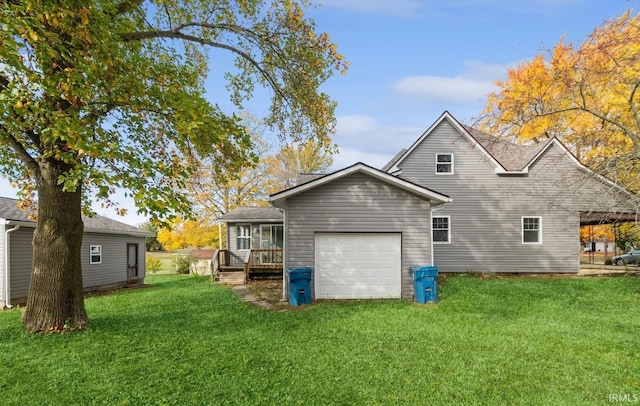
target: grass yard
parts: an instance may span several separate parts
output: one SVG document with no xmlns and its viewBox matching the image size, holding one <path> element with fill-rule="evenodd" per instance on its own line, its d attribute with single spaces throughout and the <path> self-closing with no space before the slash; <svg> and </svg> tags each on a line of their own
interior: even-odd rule
<svg viewBox="0 0 640 406">
<path fill-rule="evenodd" d="M 25 335 L 20 322 L 21 310 L 0 312 L 0 392 L 2 405 L 44 404 L 59 405 L 138 405 L 142 404 L 217 405 L 321 405 L 476 404 L 569 405 L 610 404 L 617 399 L 640 399 L 640 280 L 636 277 L 581 278 L 548 278 L 455 276 L 442 283 L 438 305 L 421 305 L 399 301 L 376 301 L 322 302 L 285 311 L 266 311 L 240 301 L 230 288 L 212 285 L 207 278 L 157 274 L 147 280 L 156 286 L 86 299 L 91 322 L 90 331 L 50 336 Z"/>
</svg>

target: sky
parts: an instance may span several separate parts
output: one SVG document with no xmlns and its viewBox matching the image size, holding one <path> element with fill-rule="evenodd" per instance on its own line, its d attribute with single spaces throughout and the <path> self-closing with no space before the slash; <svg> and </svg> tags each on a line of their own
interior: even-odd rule
<svg viewBox="0 0 640 406">
<path fill-rule="evenodd" d="M 322 90 L 338 103 L 336 110 L 337 130 L 333 140 L 339 151 L 334 158 L 334 171 L 360 161 L 380 169 L 401 149 L 410 146 L 446 110 L 462 122 L 470 125 L 485 107 L 488 93 L 495 90 L 495 82 L 506 79 L 506 71 L 554 47 L 562 38 L 578 46 L 597 27 L 630 9 L 635 14 L 640 6 L 639 0 L 334 0 L 322 0 L 320 8 L 310 11 L 309 16 L 315 20 L 318 31 L 327 33 L 351 65 L 345 75 L 336 74 L 323 85 Z M 211 72 L 207 81 L 207 97 L 225 109 L 231 109 L 220 73 L 228 59 L 212 54 Z M 122 217 L 96 206 L 97 213 L 133 225 L 138 225 L 146 220 L 138 215 L 131 202 L 119 194 L 119 199 L 128 212 L 128 216 Z M 260 115 L 268 104 L 268 93 L 261 92 L 250 104 L 249 109 Z M 0 179 L 0 196 L 15 197 L 15 192 L 4 179 Z"/>
</svg>

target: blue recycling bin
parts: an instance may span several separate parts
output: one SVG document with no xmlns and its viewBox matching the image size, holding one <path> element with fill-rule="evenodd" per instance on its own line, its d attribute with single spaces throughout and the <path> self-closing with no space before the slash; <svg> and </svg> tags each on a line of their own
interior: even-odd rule
<svg viewBox="0 0 640 406">
<path fill-rule="evenodd" d="M 416 266 L 410 268 L 413 276 L 415 301 L 420 304 L 430 303 L 434 303 L 438 301 L 437 283 L 438 269 L 436 266 Z"/>
<path fill-rule="evenodd" d="M 294 267 L 288 268 L 289 284 L 289 303 L 293 306 L 298 306 L 312 303 L 311 285 L 310 285 L 312 273 L 312 269 L 309 267 Z"/>
</svg>

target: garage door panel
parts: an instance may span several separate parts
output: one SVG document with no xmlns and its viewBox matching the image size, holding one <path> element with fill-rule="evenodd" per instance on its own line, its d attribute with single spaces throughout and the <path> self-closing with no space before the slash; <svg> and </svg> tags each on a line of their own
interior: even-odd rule
<svg viewBox="0 0 640 406">
<path fill-rule="evenodd" d="M 401 234 L 397 233 L 317 233 L 316 238 L 315 252 L 316 258 L 314 282 L 316 298 L 352 299 L 367 298 L 400 298 L 401 292 Z"/>
</svg>

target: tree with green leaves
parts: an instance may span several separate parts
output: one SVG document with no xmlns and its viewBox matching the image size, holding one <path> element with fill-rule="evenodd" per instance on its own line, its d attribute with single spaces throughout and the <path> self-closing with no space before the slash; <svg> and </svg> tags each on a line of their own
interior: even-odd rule
<svg viewBox="0 0 640 406">
<path fill-rule="evenodd" d="M 214 170 L 238 170 L 254 159 L 250 137 L 236 116 L 226 114 L 203 96 L 208 59 L 220 52 L 232 53 L 236 59 L 226 76 L 231 101 L 240 107 L 250 99 L 256 85 L 271 91 L 271 103 L 266 123 L 284 136 L 304 139 L 314 137 L 326 145 L 335 127 L 334 102 L 318 88 L 337 71 L 344 71 L 348 66 L 326 34 L 317 32 L 313 21 L 305 16 L 311 1 L 205 0 L 98 0 L 92 3 L 76 0 L 4 0 L 0 5 L 0 17 L 3 28 L 0 41 L 0 171 L 21 189 L 21 198 L 37 201 L 37 223 L 33 240 L 33 267 L 27 307 L 22 321 L 29 332 L 51 332 L 87 328 L 88 319 L 84 306 L 81 266 L 82 214 L 94 199 L 118 208 L 112 196 L 116 188 L 126 189 L 140 211 L 155 220 L 189 212 L 184 182 L 192 175 L 191 162 L 202 156 L 210 157 Z"/>
<path fill-rule="evenodd" d="M 155 235 L 151 236 L 145 237 L 145 247 L 146 251 L 161 251 L 165 249 L 159 241 L 158 242 L 157 234 L 160 228 L 158 224 L 155 224 L 150 221 L 146 221 L 139 225 L 140 229 L 153 233 Z"/>
</svg>

